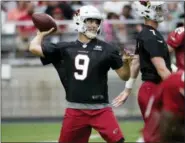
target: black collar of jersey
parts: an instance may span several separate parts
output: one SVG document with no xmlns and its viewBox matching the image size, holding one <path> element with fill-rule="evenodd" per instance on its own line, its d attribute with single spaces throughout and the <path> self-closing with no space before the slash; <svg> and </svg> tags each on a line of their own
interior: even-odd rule
<svg viewBox="0 0 185 143">
<path fill-rule="evenodd" d="M 82 45 L 80 46 L 87 45 L 88 46 L 92 44 L 97 43 L 97 39 L 95 38 L 93 39 L 92 39 L 87 43 L 83 43 L 77 39 L 76 42 L 77 44 Z"/>
<path fill-rule="evenodd" d="M 143 27 L 147 27 L 145 28 L 156 30 L 155 28 L 149 25 L 147 25 L 143 24 Z"/>
</svg>

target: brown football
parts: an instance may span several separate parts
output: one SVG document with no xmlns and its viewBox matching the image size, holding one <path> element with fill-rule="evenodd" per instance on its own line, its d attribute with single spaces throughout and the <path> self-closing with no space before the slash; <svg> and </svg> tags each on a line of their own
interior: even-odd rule
<svg viewBox="0 0 185 143">
<path fill-rule="evenodd" d="M 43 31 L 47 31 L 51 29 L 52 28 L 54 28 L 54 33 L 57 29 L 57 25 L 55 21 L 52 17 L 47 14 L 43 13 L 34 13 L 32 16 L 32 20 L 36 28 L 40 29 L 38 30 L 42 32 Z"/>
</svg>

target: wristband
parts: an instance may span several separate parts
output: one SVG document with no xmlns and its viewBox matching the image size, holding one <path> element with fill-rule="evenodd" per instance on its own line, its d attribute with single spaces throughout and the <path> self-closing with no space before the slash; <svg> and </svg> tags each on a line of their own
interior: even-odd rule
<svg viewBox="0 0 185 143">
<path fill-rule="evenodd" d="M 125 86 L 125 87 L 129 89 L 132 89 L 133 85 L 134 84 L 136 79 L 134 78 L 129 78 L 128 82 L 127 80 Z"/>
</svg>

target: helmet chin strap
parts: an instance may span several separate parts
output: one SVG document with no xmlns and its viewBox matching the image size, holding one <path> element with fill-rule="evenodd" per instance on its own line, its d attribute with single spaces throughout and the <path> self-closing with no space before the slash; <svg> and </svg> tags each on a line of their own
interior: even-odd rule
<svg viewBox="0 0 185 143">
<path fill-rule="evenodd" d="M 84 26 L 84 33 L 83 31 L 84 35 L 85 35 L 89 38 L 92 39 L 96 38 L 96 37 L 98 33 L 98 32 L 95 33 L 88 31 L 86 26 Z"/>
</svg>

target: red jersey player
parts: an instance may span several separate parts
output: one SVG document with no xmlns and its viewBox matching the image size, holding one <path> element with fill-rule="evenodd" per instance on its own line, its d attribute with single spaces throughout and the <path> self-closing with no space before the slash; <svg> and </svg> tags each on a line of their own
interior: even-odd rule
<svg viewBox="0 0 185 143">
<path fill-rule="evenodd" d="M 178 69 L 182 69 L 183 71 L 184 67 L 184 52 L 185 48 L 183 47 L 185 47 L 184 43 L 185 39 L 184 28 L 183 26 L 181 27 L 179 27 L 175 29 L 175 30 L 170 33 L 169 33 L 167 41 L 168 47 L 170 52 L 175 51 L 176 61 Z"/>
<path fill-rule="evenodd" d="M 152 96 L 151 97 L 149 103 L 147 107 L 146 114 L 148 116 L 148 120 L 145 123 L 143 131 L 143 137 L 145 142 L 168 142 L 184 142 L 184 122 L 185 118 L 184 117 L 185 111 L 184 104 L 185 100 L 184 89 L 184 71 L 179 71 L 173 74 L 161 83 L 157 91 L 157 93 Z"/>
</svg>

